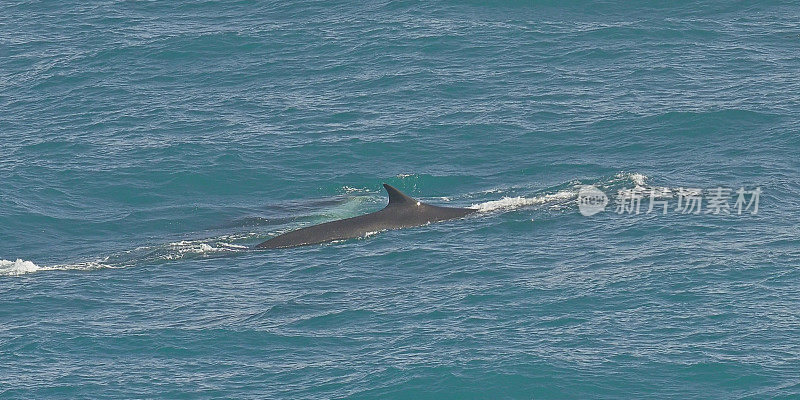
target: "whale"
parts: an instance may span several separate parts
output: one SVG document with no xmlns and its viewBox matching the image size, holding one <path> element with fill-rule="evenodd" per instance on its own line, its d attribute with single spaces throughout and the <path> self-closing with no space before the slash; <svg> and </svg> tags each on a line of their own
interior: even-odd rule
<svg viewBox="0 0 800 400">
<path fill-rule="evenodd" d="M 255 249 L 269 249 L 288 248 L 362 237 L 372 233 L 388 230 L 415 227 L 442 221 L 462 218 L 474 213 L 478 209 L 442 207 L 428 204 L 418 201 L 384 182 L 383 186 L 388 194 L 388 205 L 378 211 L 350 218 L 332 221 L 295 230 L 276 236 L 257 245 Z"/>
</svg>

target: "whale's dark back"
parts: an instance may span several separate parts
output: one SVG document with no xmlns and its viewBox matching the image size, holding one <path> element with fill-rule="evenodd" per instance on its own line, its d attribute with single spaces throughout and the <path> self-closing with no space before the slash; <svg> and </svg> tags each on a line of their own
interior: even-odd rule
<svg viewBox="0 0 800 400">
<path fill-rule="evenodd" d="M 422 203 L 404 194 L 392 186 L 383 184 L 389 195 L 389 203 L 383 210 L 355 217 L 333 221 L 299 229 L 271 238 L 255 247 L 263 249 L 292 247 L 360 237 L 364 236 L 369 233 L 390 229 L 408 228 L 451 219 L 461 218 L 473 213 L 476 209 L 439 207 Z"/>
</svg>

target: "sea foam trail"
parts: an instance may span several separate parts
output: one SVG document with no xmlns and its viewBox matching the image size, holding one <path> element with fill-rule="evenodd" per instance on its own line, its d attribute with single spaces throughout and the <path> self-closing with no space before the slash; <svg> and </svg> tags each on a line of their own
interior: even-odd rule
<svg viewBox="0 0 800 400">
<path fill-rule="evenodd" d="M 47 266 L 40 266 L 30 261 L 18 259 L 16 261 L 0 260 L 0 276 L 16 276 L 43 271 L 66 270 L 90 270 L 104 268 L 113 268 L 113 266 L 104 264 L 100 262 L 87 262 L 72 264 L 67 264 Z"/>
<path fill-rule="evenodd" d="M 123 268 L 143 263 L 160 262 L 190 258 L 215 256 L 249 249 L 248 246 L 230 242 L 247 239 L 254 235 L 253 233 L 245 235 L 228 235 L 210 239 L 171 242 L 165 245 L 149 246 L 144 246 L 131 250 L 111 255 L 95 261 L 69 264 L 39 265 L 31 261 L 20 259 L 13 261 L 2 259 L 0 263 L 0 276 L 17 276 L 44 271 L 73 270 L 91 270 L 107 268 Z"/>
<path fill-rule="evenodd" d="M 522 207 L 537 205 L 568 200 L 576 196 L 577 192 L 573 190 L 562 190 L 555 193 L 531 197 L 504 197 L 498 200 L 494 200 L 476 204 L 469 207 L 480 212 L 488 212 L 500 210 L 510 210 Z"/>
<path fill-rule="evenodd" d="M 549 204 L 558 205 L 562 205 L 572 199 L 576 198 L 581 188 L 588 184 L 573 182 L 573 187 L 560 190 L 554 193 L 528 197 L 519 196 L 515 197 L 506 196 L 498 200 L 493 200 L 471 205 L 469 208 L 475 209 L 481 212 L 491 212 L 500 210 L 507 211 L 524 207 Z M 612 194 L 620 187 L 625 187 L 632 183 L 636 189 L 644 189 L 648 188 L 646 181 L 648 177 L 640 173 L 632 173 L 620 172 L 612 178 L 602 181 L 595 182 L 590 185 L 600 187 Z M 485 193 L 493 193 L 502 192 L 502 190 L 494 189 Z"/>
</svg>

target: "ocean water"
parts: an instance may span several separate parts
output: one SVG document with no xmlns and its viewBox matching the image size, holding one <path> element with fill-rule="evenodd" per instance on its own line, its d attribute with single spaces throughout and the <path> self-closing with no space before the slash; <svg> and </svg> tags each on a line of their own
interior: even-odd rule
<svg viewBox="0 0 800 400">
<path fill-rule="evenodd" d="M 6 1 L 0 10 L 0 398 L 68 398 L 433 398 L 601 398 L 799 398 L 800 390 L 800 5 L 789 1 L 634 2 L 416 1 Z M 253 251 L 251 246 L 290 229 L 378 210 L 385 204 L 384 181 L 430 204 L 479 208 L 475 217 L 329 244 L 274 251 Z M 667 215 L 656 212 L 615 212 L 620 189 L 731 188 L 730 214 L 697 213 L 681 213 L 673 197 Z M 606 211 L 587 218 L 579 212 L 578 193 L 592 185 L 610 196 Z M 738 189 L 761 190 L 758 211 L 735 212 Z"/>
</svg>

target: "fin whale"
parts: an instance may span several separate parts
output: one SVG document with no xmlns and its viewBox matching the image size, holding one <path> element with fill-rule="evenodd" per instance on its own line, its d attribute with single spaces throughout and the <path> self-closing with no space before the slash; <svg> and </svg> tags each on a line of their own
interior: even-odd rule
<svg viewBox="0 0 800 400">
<path fill-rule="evenodd" d="M 368 233 L 391 229 L 398 229 L 425 225 L 430 223 L 464 217 L 477 211 L 477 209 L 440 207 L 423 203 L 416 200 L 387 184 L 382 184 L 388 193 L 389 201 L 387 207 L 375 212 L 350 218 L 328 222 L 303 228 L 274 237 L 257 245 L 256 249 L 284 248 L 315 244 L 364 236 Z"/>
</svg>

